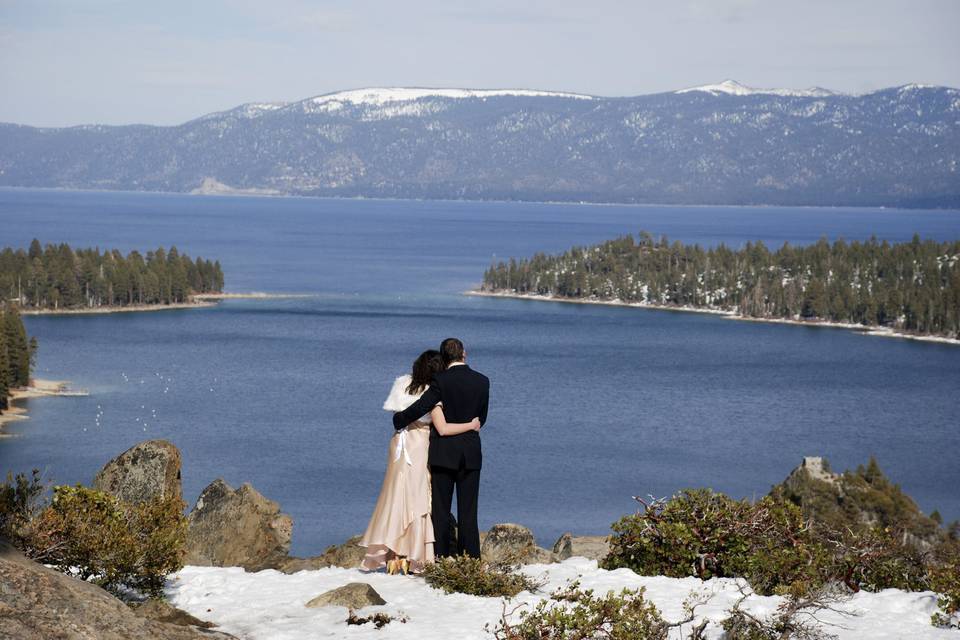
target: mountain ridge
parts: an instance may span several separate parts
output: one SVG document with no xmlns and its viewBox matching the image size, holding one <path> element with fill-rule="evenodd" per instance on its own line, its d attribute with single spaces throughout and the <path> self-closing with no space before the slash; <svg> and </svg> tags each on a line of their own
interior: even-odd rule
<svg viewBox="0 0 960 640">
<path fill-rule="evenodd" d="M 626 203 L 898 206 L 960 207 L 960 91 L 947 87 L 904 85 L 858 95 L 821 90 L 757 89 L 726 80 L 717 84 L 633 97 L 607 97 L 530 89 L 368 88 L 334 92 L 287 103 L 252 102 L 175 125 L 81 125 L 57 129 L 0 123 L 0 186 L 192 192 L 208 178 L 238 190 L 265 190 L 290 195 L 400 198 L 617 202 Z"/>
</svg>

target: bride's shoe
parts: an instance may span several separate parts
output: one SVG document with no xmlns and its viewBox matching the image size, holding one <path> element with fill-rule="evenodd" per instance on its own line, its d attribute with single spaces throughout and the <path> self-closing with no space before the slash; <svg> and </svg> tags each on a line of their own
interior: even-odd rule
<svg viewBox="0 0 960 640">
<path fill-rule="evenodd" d="M 389 575 L 395 575 L 399 571 L 400 567 L 400 561 L 396 559 L 391 559 L 387 561 L 386 570 Z"/>
<path fill-rule="evenodd" d="M 405 576 L 410 574 L 410 561 L 406 558 L 402 558 L 399 562 L 399 566 L 400 570 Z"/>
</svg>

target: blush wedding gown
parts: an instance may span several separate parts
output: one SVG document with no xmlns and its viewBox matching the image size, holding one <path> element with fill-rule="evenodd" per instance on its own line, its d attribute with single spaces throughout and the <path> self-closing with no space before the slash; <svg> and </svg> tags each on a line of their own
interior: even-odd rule
<svg viewBox="0 0 960 640">
<path fill-rule="evenodd" d="M 434 560 L 434 534 L 431 518 L 430 478 L 427 463 L 431 417 L 427 414 L 393 435 L 388 451 L 387 467 L 379 496 L 368 526 L 359 544 L 367 548 L 362 567 L 368 570 L 375 570 L 385 566 L 387 562 L 399 556 L 408 558 L 412 572 L 418 572 Z M 412 395 L 406 392 L 412 377 L 404 374 L 396 379 L 382 409 L 392 413 L 404 410 L 423 394 Z"/>
</svg>

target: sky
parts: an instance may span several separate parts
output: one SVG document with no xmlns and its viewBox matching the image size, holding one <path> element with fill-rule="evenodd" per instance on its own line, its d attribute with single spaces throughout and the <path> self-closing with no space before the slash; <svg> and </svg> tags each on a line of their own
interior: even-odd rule
<svg viewBox="0 0 960 640">
<path fill-rule="evenodd" d="M 248 102 L 287 102 L 340 90 L 376 86 L 527 88 L 617 96 L 647 94 L 733 79 L 749 86 L 803 88 L 815 85 L 854 94 L 913 82 L 960 87 L 960 0 L 527 0 L 523 2 L 482 0 L 355 0 L 333 1 L 285 0 L 0 0 L 0 122 L 47 126 L 141 123 L 171 125 Z"/>
</svg>

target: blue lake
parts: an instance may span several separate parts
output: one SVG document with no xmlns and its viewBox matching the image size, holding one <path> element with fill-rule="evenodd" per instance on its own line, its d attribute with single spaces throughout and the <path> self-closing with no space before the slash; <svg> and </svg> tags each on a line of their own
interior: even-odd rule
<svg viewBox="0 0 960 640">
<path fill-rule="evenodd" d="M 88 398 L 52 398 L 29 401 L 30 419 L 7 428 L 17 436 L 0 441 L 0 472 L 42 468 L 58 483 L 89 482 L 105 461 L 145 438 L 168 438 L 184 452 L 184 494 L 189 503 L 217 476 L 235 485 L 248 481 L 294 517 L 294 553 L 310 555 L 363 530 L 379 489 L 392 430 L 388 413 L 379 409 L 394 377 L 405 372 L 418 353 L 452 334 L 465 340 L 472 365 L 492 378 L 490 419 L 482 434 L 485 454 L 481 491 L 481 526 L 510 521 L 530 525 L 542 544 L 551 544 L 561 532 L 604 533 L 615 518 L 634 509 L 633 495 L 666 496 L 684 487 L 709 486 L 743 498 L 763 495 L 806 455 L 824 455 L 836 470 L 863 464 L 870 455 L 927 511 L 937 508 L 948 519 L 960 518 L 960 403 L 960 347 L 865 336 L 853 331 L 741 322 L 700 314 L 467 297 L 460 293 L 478 283 L 491 259 L 556 251 L 642 230 L 692 243 L 740 245 L 747 241 L 809 243 L 820 238 L 908 240 L 915 232 L 934 239 L 960 238 L 960 212 L 860 209 L 624 206 L 199 197 L 149 194 L 0 190 L 0 246 L 26 246 L 32 240 L 143 251 L 173 244 L 190 255 L 221 259 L 229 290 L 310 293 L 306 298 L 229 301 L 211 309 L 72 317 L 27 317 L 27 330 L 41 341 L 37 377 L 68 379 L 92 392 Z"/>
</svg>

